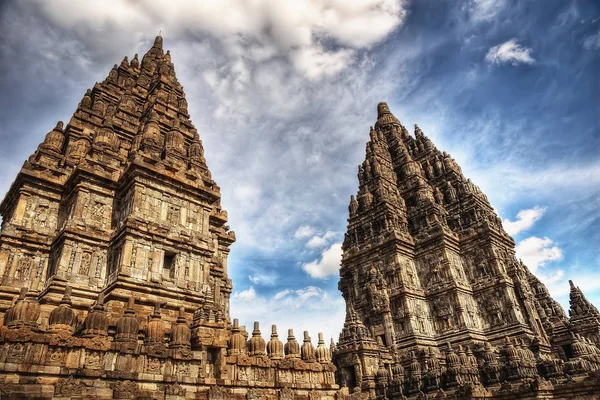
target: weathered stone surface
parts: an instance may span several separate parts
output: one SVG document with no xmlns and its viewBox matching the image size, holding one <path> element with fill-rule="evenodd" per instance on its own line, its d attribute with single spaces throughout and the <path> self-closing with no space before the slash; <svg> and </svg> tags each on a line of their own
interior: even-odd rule
<svg viewBox="0 0 600 400">
<path fill-rule="evenodd" d="M 189 117 L 185 96 L 160 35 L 140 62 L 137 56 L 114 66 L 105 80 L 87 91 L 67 125 L 59 122 L 25 163 L 0 206 L 3 221 L 0 244 L 0 396 L 11 399 L 344 399 L 463 399 L 492 398 L 597 399 L 600 395 L 600 313 L 572 283 L 570 319 L 542 285 L 515 257 L 513 240 L 506 234 L 483 192 L 463 176 L 459 166 L 448 154 L 439 152 L 417 126 L 412 137 L 382 102 L 364 162 L 359 168 L 359 196 L 352 197 L 339 286 L 347 304 L 347 318 L 338 343 L 327 348 L 320 333 L 316 349 L 307 331 L 300 346 L 290 328 L 285 346 L 272 326 L 271 340 L 266 344 L 256 322 L 250 340 L 246 329 L 230 319 L 229 302 L 232 286 L 227 271 L 227 257 L 236 235 L 228 228 L 226 211 L 220 207 L 220 190 L 208 170 L 200 138 Z"/>
<path fill-rule="evenodd" d="M 230 323 L 229 302 L 232 285 L 227 273 L 227 257 L 236 237 L 226 224 L 228 214 L 220 207 L 220 190 L 207 168 L 200 137 L 190 121 L 183 89 L 177 80 L 169 52 L 164 53 L 159 36 L 143 59 L 124 60 L 110 71 L 108 78 L 87 91 L 67 127 L 60 121 L 24 165 L 0 207 L 3 223 L 0 239 L 0 315 L 4 314 L 0 333 L 0 385 L 2 398 L 188 399 L 276 399 L 283 388 L 282 396 L 305 398 L 312 389 L 324 399 L 333 399 L 338 389 L 334 379 L 335 367 L 322 348 L 320 364 L 309 364 L 283 356 L 283 345 L 277 338 L 276 327 L 268 351 L 257 324 L 249 342 L 236 322 Z"/>
<path fill-rule="evenodd" d="M 600 320 L 598 311 L 571 282 L 571 319 L 550 296 L 546 288 L 515 256 L 514 241 L 503 229 L 501 221 L 480 189 L 466 178 L 450 155 L 439 151 L 416 125 L 413 137 L 391 113 L 386 103 L 379 103 L 376 123 L 366 147 L 366 160 L 358 167 L 359 193 L 350 199 L 348 229 L 344 242 L 339 287 L 347 305 L 346 321 L 333 355 L 339 384 L 350 392 L 359 392 L 371 398 L 521 398 L 600 398 L 600 387 L 593 377 L 599 369 Z M 573 389 L 572 381 L 590 383 L 589 391 Z"/>
</svg>

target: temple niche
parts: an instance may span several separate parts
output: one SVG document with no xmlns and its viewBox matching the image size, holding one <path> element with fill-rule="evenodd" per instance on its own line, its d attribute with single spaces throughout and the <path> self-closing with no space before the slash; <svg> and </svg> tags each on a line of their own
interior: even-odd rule
<svg viewBox="0 0 600 400">
<path fill-rule="evenodd" d="M 462 174 L 460 167 L 449 154 L 439 151 L 417 125 L 412 136 L 384 103 L 379 103 L 376 124 L 370 130 L 365 160 L 358 168 L 359 192 L 350 199 L 348 226 L 344 241 L 339 286 L 347 305 L 346 321 L 333 355 L 340 385 L 352 393 L 374 399 L 450 399 L 503 398 L 600 399 L 600 382 L 597 378 L 600 358 L 599 341 L 600 313 L 571 282 L 571 307 L 568 318 L 543 285 L 515 256 L 513 239 L 503 230 L 501 222 L 481 190 Z"/>
</svg>

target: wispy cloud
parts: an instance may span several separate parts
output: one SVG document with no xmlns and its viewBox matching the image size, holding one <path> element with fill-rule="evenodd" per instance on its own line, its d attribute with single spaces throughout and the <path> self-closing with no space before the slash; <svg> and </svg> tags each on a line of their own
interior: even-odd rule
<svg viewBox="0 0 600 400">
<path fill-rule="evenodd" d="M 531 56 L 532 49 L 519 45 L 516 39 L 512 39 L 508 41 L 490 48 L 485 57 L 486 61 L 493 64 L 511 64 L 515 66 L 519 64 L 533 64 L 536 60 Z"/>
<path fill-rule="evenodd" d="M 515 249 L 517 257 L 521 259 L 530 269 L 534 274 L 538 268 L 545 265 L 546 263 L 559 260 L 563 258 L 563 252 L 552 240 L 546 237 L 542 238 L 533 236 L 520 241 L 517 245 Z"/>
<path fill-rule="evenodd" d="M 585 38 L 583 43 L 585 48 L 589 50 L 599 50 L 600 48 L 600 31 L 598 31 L 598 32 Z"/>
<path fill-rule="evenodd" d="M 332 275 L 337 275 L 339 272 L 339 268 L 341 260 L 342 250 L 342 243 L 335 243 L 321 253 L 321 259 L 316 259 L 311 262 L 302 264 L 302 269 L 308 273 L 312 278 L 326 278 Z"/>
<path fill-rule="evenodd" d="M 315 231 L 315 228 L 307 225 L 302 225 L 295 231 L 294 236 L 296 239 L 305 238 L 312 236 Z"/>
<path fill-rule="evenodd" d="M 318 235 L 312 236 L 310 240 L 307 243 L 307 247 L 312 248 L 318 248 L 322 247 L 327 244 L 330 240 L 336 237 L 336 233 L 331 231 L 327 231 L 322 235 Z"/>
<path fill-rule="evenodd" d="M 464 6 L 469 14 L 471 18 L 474 22 L 488 21 L 496 17 L 500 11 L 504 8 L 506 4 L 505 0 L 467 0 Z"/>
<path fill-rule="evenodd" d="M 505 230 L 509 235 L 513 236 L 525 231 L 533 226 L 533 224 L 541 218 L 546 210 L 546 207 L 535 206 L 534 208 L 521 210 L 518 213 L 515 221 L 511 221 L 507 219 L 503 219 L 503 226 Z"/>
<path fill-rule="evenodd" d="M 264 60 L 280 55 L 286 57 L 296 69 L 312 79 L 335 74 L 352 64 L 355 49 L 369 46 L 384 38 L 402 23 L 406 14 L 401 0 L 369 0 L 358 2 L 316 2 L 308 0 L 299 0 L 292 3 L 275 1 L 259 2 L 250 2 L 239 0 L 225 0 L 218 2 L 179 1 L 177 6 L 165 7 L 163 1 L 151 0 L 142 3 L 110 0 L 88 4 L 70 0 L 36 1 L 41 13 L 63 29 L 70 30 L 78 39 L 95 47 L 103 45 L 96 37 L 116 36 L 119 30 L 126 30 L 134 37 L 140 32 L 153 32 L 161 28 L 169 37 L 178 39 L 190 35 L 210 34 L 225 45 L 231 55 L 237 58 L 237 67 L 239 72 L 246 70 L 245 60 L 251 57 Z M 320 42 L 328 40 L 334 42 L 343 49 L 335 50 L 325 48 Z M 252 52 L 240 51 L 236 43 L 236 38 L 241 38 L 246 47 L 254 47 Z M 106 46 L 114 46 L 114 41 L 106 40 Z"/>
</svg>

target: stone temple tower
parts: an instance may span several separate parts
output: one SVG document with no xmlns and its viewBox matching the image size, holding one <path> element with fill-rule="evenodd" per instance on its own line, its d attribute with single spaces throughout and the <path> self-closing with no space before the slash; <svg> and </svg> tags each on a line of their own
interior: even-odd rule
<svg viewBox="0 0 600 400">
<path fill-rule="evenodd" d="M 346 321 L 334 356 L 341 385 L 375 394 L 378 381 L 390 383 L 394 368 L 407 372 L 409 381 L 399 384 L 407 395 L 441 389 L 441 366 L 445 365 L 445 356 L 454 347 L 465 356 L 483 357 L 487 348 L 503 347 L 507 339 L 535 347 L 540 355 L 558 360 L 561 354 L 565 362 L 572 353 L 569 331 L 575 329 L 559 305 L 551 298 L 543 284 L 515 256 L 515 241 L 503 230 L 501 221 L 480 189 L 462 174 L 461 169 L 450 155 L 438 150 L 427 136 L 416 126 L 412 136 L 383 102 L 377 108 L 377 120 L 370 132 L 370 139 L 366 146 L 366 159 L 358 168 L 359 187 L 357 196 L 351 196 L 347 233 L 344 241 L 339 286 L 347 305 Z M 581 305 L 570 312 L 582 322 L 580 331 L 597 343 L 597 310 L 574 288 L 571 295 Z M 503 378 L 492 376 L 486 384 Z M 431 379 L 423 380 L 428 372 Z"/>
<path fill-rule="evenodd" d="M 207 167 L 202 142 L 190 119 L 183 89 L 177 79 L 170 53 L 163 50 L 163 39 L 159 36 L 143 58 L 125 59 L 111 70 L 107 78 L 86 93 L 67 125 L 59 122 L 24 164 L 0 207 L 3 222 L 0 239 L 0 393 L 1 399 L 239 399 L 334 399 L 339 390 L 335 382 L 335 367 L 321 334 L 316 349 L 307 331 L 301 348 L 290 328 L 285 347 L 274 324 L 267 344 L 256 321 L 249 340 L 245 337 L 246 328 L 230 318 L 229 302 L 232 286 L 227 269 L 228 253 L 236 237 L 226 224 L 228 215 L 220 206 L 220 190 Z"/>
<path fill-rule="evenodd" d="M 183 305 L 188 312 L 200 311 L 196 317 L 222 323 L 228 319 L 231 282 L 227 275 L 227 257 L 235 236 L 226 224 L 228 214 L 220 207 L 220 190 L 207 168 L 199 135 L 191 122 L 183 89 L 176 77 L 170 53 L 163 51 L 163 39 L 159 36 L 140 62 L 137 55 L 114 66 L 106 79 L 86 92 L 69 123 L 59 122 L 24 164 L 0 207 L 3 222 L 0 240 L 0 310 L 5 310 L 19 288 L 27 287 L 41 299 L 43 316 L 61 300 L 65 285 L 71 287 L 73 308 L 86 310 L 102 292 L 108 310 L 116 317 L 122 313 L 127 298 L 135 296 L 140 315 L 150 315 L 156 303 L 163 307 L 163 319 L 176 321 L 178 307 Z"/>
</svg>

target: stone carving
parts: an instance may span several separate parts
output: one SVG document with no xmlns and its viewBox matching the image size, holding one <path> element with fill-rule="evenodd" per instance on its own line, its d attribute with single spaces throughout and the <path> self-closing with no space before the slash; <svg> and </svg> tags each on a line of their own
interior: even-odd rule
<svg viewBox="0 0 600 400">
<path fill-rule="evenodd" d="M 378 107 L 378 119 L 370 133 L 366 159 L 359 168 L 359 192 L 351 198 L 339 287 L 347 304 L 346 319 L 338 342 L 327 347 L 321 333 L 316 348 L 306 331 L 301 346 L 290 329 L 284 346 L 274 326 L 267 344 L 256 321 L 250 341 L 245 327 L 229 316 L 229 300 L 234 286 L 227 274 L 227 257 L 235 238 L 221 205 L 220 190 L 207 167 L 202 142 L 187 113 L 187 101 L 175 73 L 170 53 L 164 51 L 160 35 L 142 59 L 125 59 L 111 70 L 107 78 L 87 91 L 66 127 L 60 122 L 29 157 L 0 206 L 3 223 L 0 238 L 0 305 L 3 321 L 0 331 L 0 391 L 2 397 L 30 399 L 44 397 L 229 399 L 234 398 L 328 399 L 491 398 L 507 393 L 511 397 L 598 398 L 600 357 L 600 314 L 572 283 L 570 320 L 536 277 L 515 258 L 514 245 L 486 198 L 463 174 L 451 156 L 438 150 L 417 126 L 413 138 L 383 102 Z"/>
<path fill-rule="evenodd" d="M 55 392 L 54 390 L 55 395 L 71 396 L 72 395 L 82 395 L 83 385 L 78 379 L 74 379 L 72 375 L 67 378 L 60 378 L 58 382 L 55 387 Z"/>
<path fill-rule="evenodd" d="M 501 381 L 508 380 L 520 384 L 504 386 L 499 393 L 509 389 L 515 398 L 524 397 L 529 390 L 542 390 L 535 380 L 554 379 L 553 393 L 571 393 L 572 389 L 559 389 L 565 382 L 565 373 L 583 377 L 594 369 L 585 354 L 596 354 L 596 350 L 586 347 L 590 340 L 599 345 L 600 312 L 572 284 L 570 321 L 539 280 L 515 258 L 514 243 L 503 229 L 487 199 L 471 181 L 463 177 L 460 168 L 451 156 L 438 150 L 417 126 L 413 138 L 384 103 L 378 105 L 377 122 L 371 130 L 365 160 L 358 168 L 359 187 L 357 195 L 350 198 L 348 228 L 344 241 L 339 287 L 347 304 L 346 321 L 333 355 L 341 385 L 377 399 L 492 397 Z M 504 345 L 499 339 L 500 335 L 533 339 L 531 346 L 510 340 Z M 383 226 L 393 235 L 381 235 L 378 220 L 388 221 Z M 586 338 L 574 336 L 569 339 L 569 331 L 579 330 Z M 388 366 L 399 362 L 398 373 L 391 373 Z M 563 348 L 570 345 L 573 352 L 567 356 Z"/>
<path fill-rule="evenodd" d="M 113 390 L 113 399 L 137 399 L 139 390 L 137 383 L 127 380 L 115 383 Z"/>
</svg>

